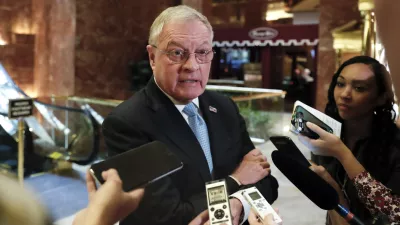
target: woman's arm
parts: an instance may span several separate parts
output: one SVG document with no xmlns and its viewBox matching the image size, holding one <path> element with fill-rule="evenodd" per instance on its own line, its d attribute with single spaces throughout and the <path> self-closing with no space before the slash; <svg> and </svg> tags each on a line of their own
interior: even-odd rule
<svg viewBox="0 0 400 225">
<path fill-rule="evenodd" d="M 368 210 L 373 214 L 382 213 L 388 216 L 391 222 L 400 222 L 400 196 L 396 195 L 393 195 L 391 190 L 378 181 L 371 177 L 371 176 L 366 170 L 352 179 L 352 181 L 357 190 L 358 195 L 359 199 L 363 202 Z"/>
<path fill-rule="evenodd" d="M 348 147 L 341 141 L 339 137 L 325 131 L 318 126 L 312 123 L 307 122 L 306 126 L 310 129 L 318 134 L 320 138 L 315 140 L 299 134 L 299 140 L 305 145 L 316 155 L 318 155 L 334 157 L 340 161 L 350 179 L 352 179 L 366 169 L 361 165 Z"/>
<path fill-rule="evenodd" d="M 357 191 L 357 194 L 360 200 L 364 203 L 366 208 L 373 214 L 383 213 L 388 216 L 391 222 L 400 221 L 400 196 L 396 195 L 393 195 L 391 190 L 381 183 L 372 177 L 369 172 L 365 170 L 365 169 L 354 156 L 350 151 L 351 155 L 347 153 L 341 154 L 341 159 L 338 158 L 355 187 Z"/>
<path fill-rule="evenodd" d="M 391 221 L 400 221 L 400 196 L 392 194 L 391 190 L 373 178 L 369 174 L 356 158 L 351 151 L 338 137 L 323 130 L 316 125 L 308 122 L 307 126 L 319 135 L 321 139 L 313 140 L 303 136 L 299 136 L 300 141 L 308 147 L 314 154 L 334 157 L 340 161 L 348 176 L 354 183 L 359 197 L 366 207 L 372 213 L 380 212 L 388 216 Z M 397 175 L 395 175 L 393 179 L 397 179 Z M 400 170 L 396 173 L 400 174 Z"/>
</svg>

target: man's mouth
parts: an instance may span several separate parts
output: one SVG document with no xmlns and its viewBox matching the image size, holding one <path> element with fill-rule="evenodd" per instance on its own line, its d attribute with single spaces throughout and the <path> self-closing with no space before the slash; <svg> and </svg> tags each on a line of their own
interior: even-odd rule
<svg viewBox="0 0 400 225">
<path fill-rule="evenodd" d="M 179 82 L 184 83 L 194 83 L 199 81 L 197 80 L 192 80 L 188 79 L 190 80 L 182 80 Z"/>
</svg>

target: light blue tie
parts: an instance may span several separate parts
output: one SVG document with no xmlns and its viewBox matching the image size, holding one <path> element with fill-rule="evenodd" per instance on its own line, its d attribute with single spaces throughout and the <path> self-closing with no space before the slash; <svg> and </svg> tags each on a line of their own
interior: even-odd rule
<svg viewBox="0 0 400 225">
<path fill-rule="evenodd" d="M 201 116 L 199 115 L 197 107 L 192 102 L 190 103 L 184 107 L 183 111 L 188 117 L 189 125 L 195 135 L 201 146 L 205 155 L 210 171 L 211 174 L 213 170 L 212 154 L 211 156 L 211 153 L 209 139 L 207 126 L 205 122 Z"/>
</svg>

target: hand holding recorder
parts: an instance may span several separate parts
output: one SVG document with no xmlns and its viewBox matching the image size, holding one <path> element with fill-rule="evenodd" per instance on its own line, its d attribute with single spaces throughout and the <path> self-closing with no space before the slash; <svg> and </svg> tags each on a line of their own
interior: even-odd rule
<svg viewBox="0 0 400 225">
<path fill-rule="evenodd" d="M 248 221 L 250 225 L 278 225 L 274 222 L 273 218 L 273 216 L 272 214 L 268 214 L 262 221 L 256 214 L 253 210 L 251 210 L 249 216 Z"/>
<path fill-rule="evenodd" d="M 264 224 L 264 222 L 267 224 L 271 224 L 268 215 L 272 214 L 272 220 L 273 224 L 281 225 L 282 224 L 282 220 L 272 207 L 268 202 L 263 196 L 259 190 L 255 187 L 250 187 L 252 188 L 245 189 L 242 194 L 250 205 L 253 211 L 261 222 Z M 264 220 L 267 219 L 266 221 Z"/>
<path fill-rule="evenodd" d="M 209 220 L 214 225 L 234 225 L 234 218 L 232 218 L 231 211 L 230 201 L 227 194 L 227 189 L 226 185 L 225 180 L 217 180 L 215 181 L 207 182 L 206 184 L 207 206 L 208 204 Z M 239 222 L 237 217 L 235 225 Z"/>
</svg>

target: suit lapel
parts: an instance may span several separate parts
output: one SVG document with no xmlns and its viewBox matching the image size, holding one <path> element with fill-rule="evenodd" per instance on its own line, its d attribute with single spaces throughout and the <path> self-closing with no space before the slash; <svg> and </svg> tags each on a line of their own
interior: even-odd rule
<svg viewBox="0 0 400 225">
<path fill-rule="evenodd" d="M 213 99 L 209 98 L 206 91 L 204 94 L 199 97 L 200 107 L 202 113 L 207 125 L 209 136 L 211 149 L 213 158 L 214 168 L 219 166 L 220 163 L 224 161 L 227 148 L 232 141 L 228 134 L 227 130 L 225 129 L 225 125 L 221 122 L 223 121 L 222 117 L 223 115 L 218 110 L 218 104 L 213 103 Z"/>
<path fill-rule="evenodd" d="M 146 88 L 146 92 L 148 100 L 148 106 L 155 111 L 154 121 L 159 131 L 169 138 L 178 148 L 181 151 L 185 154 L 195 168 L 197 168 L 205 182 L 211 180 L 211 175 L 209 171 L 207 162 L 203 151 L 200 145 L 192 131 L 185 120 L 172 102 L 157 86 L 152 78 Z"/>
</svg>

